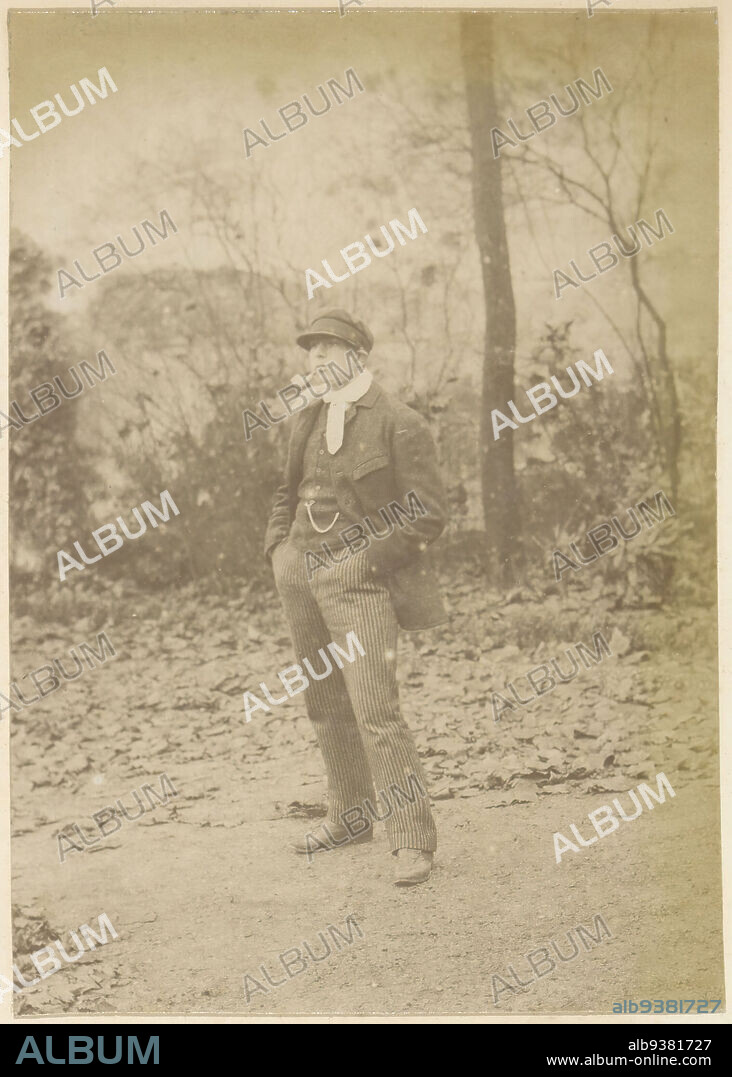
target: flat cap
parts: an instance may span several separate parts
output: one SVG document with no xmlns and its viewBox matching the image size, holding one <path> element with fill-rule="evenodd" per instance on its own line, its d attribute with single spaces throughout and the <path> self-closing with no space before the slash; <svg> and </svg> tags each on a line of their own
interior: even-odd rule
<svg viewBox="0 0 732 1077">
<path fill-rule="evenodd" d="M 364 323 L 345 310 L 338 308 L 328 308 L 318 313 L 313 319 L 307 331 L 301 334 L 296 338 L 297 344 L 306 349 L 310 347 L 314 338 L 321 336 L 336 338 L 344 341 L 357 349 L 370 352 L 373 346 L 374 340 L 372 333 Z"/>
</svg>

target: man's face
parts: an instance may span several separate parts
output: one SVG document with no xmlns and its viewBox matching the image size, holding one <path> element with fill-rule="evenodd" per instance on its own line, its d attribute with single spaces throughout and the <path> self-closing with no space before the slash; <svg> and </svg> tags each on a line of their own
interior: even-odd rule
<svg viewBox="0 0 732 1077">
<path fill-rule="evenodd" d="M 313 342 L 308 349 L 306 361 L 306 372 L 313 375 L 319 366 L 325 366 L 332 361 L 337 362 L 342 371 L 349 370 L 349 362 L 346 356 L 346 352 L 355 350 L 351 344 L 337 338 L 324 336 L 314 338 Z"/>
</svg>

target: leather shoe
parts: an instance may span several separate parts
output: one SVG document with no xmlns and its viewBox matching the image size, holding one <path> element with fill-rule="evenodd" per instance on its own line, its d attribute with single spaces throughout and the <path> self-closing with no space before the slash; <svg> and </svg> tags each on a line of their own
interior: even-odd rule
<svg viewBox="0 0 732 1077">
<path fill-rule="evenodd" d="M 324 848 L 330 851 L 348 844 L 360 844 L 373 840 L 373 829 L 370 823 L 367 830 L 352 836 L 344 825 L 338 822 L 328 821 L 317 826 L 302 838 L 291 843 L 291 848 L 299 854 L 311 856 Z"/>
<path fill-rule="evenodd" d="M 432 868 L 434 852 L 411 849 L 399 849 L 396 854 L 396 864 L 394 882 L 395 886 L 411 886 L 425 881 L 429 878 Z"/>
</svg>

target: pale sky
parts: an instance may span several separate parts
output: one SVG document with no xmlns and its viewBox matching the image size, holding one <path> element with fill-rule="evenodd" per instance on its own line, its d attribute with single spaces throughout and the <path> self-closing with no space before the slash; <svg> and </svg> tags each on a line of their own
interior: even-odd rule
<svg viewBox="0 0 732 1077">
<path fill-rule="evenodd" d="M 335 11 L 269 15 L 234 11 L 137 13 L 117 7 L 91 18 L 88 12 L 13 13 L 10 20 L 11 114 L 32 131 L 29 108 L 59 91 L 71 103 L 69 85 L 106 67 L 119 89 L 31 142 L 6 151 L 11 160 L 12 221 L 70 268 L 74 257 L 89 265 L 89 251 L 120 233 L 132 244 L 132 226 L 166 208 L 180 229 L 178 235 L 119 268 L 118 274 L 149 271 L 162 265 L 220 265 L 222 256 L 190 221 L 190 188 L 174 181 L 200 164 L 219 179 L 225 198 L 238 203 L 250 234 L 256 230 L 271 265 L 286 265 L 304 289 L 304 270 L 336 257 L 339 249 L 416 207 L 431 233 L 327 293 L 328 300 L 344 306 L 356 281 L 361 289 L 393 272 L 393 259 L 400 258 L 405 272 L 416 272 L 440 259 L 443 234 L 453 231 L 477 277 L 469 183 L 435 176 L 434 166 L 422 168 L 416 151 L 403 166 L 411 137 L 430 131 L 435 119 L 423 91 L 426 86 L 446 89 L 457 125 L 466 122 L 457 15 L 353 9 L 344 19 Z M 669 95 L 661 148 L 668 165 L 654 180 L 658 195 L 646 212 L 664 207 L 678 232 L 648 254 L 669 272 L 657 282 L 662 292 L 670 287 L 668 314 L 678 314 L 680 334 L 703 309 L 712 319 L 716 301 L 704 270 L 714 260 L 714 199 L 699 196 L 699 177 L 713 175 L 716 112 L 713 20 L 696 12 L 683 24 L 680 68 Z M 518 83 L 507 114 L 521 121 L 523 108 L 601 64 L 620 94 L 628 77 L 628 41 L 636 41 L 645 17 L 618 13 L 610 20 L 588 24 L 583 65 L 561 56 L 564 27 L 579 16 L 501 16 L 498 63 Z M 519 335 L 529 325 L 532 337 L 550 318 L 588 316 L 583 291 L 553 304 L 551 269 L 575 257 L 584 266 L 588 247 L 607 238 L 607 229 L 567 207 L 535 215 L 537 254 L 519 209 L 508 210 L 513 277 L 519 303 Z M 245 157 L 243 131 L 263 117 L 279 132 L 278 108 L 306 93 L 318 105 L 317 85 L 343 76 L 351 66 L 367 90 L 270 146 Z M 545 45 L 560 53 L 561 78 L 535 93 L 537 70 L 528 50 Z M 535 141 L 549 153 L 573 137 L 570 117 Z M 623 304 L 621 283 L 608 272 L 602 298 Z M 91 285 L 73 298 L 79 311 L 93 290 Z M 607 342 L 592 340 L 589 351 Z"/>
</svg>

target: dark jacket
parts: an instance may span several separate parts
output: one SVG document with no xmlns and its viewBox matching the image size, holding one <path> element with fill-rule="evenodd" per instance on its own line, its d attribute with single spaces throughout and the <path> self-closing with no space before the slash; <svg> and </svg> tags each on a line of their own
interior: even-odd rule
<svg viewBox="0 0 732 1077">
<path fill-rule="evenodd" d="M 425 548 L 442 533 L 446 522 L 446 504 L 435 447 L 427 422 L 416 411 L 388 395 L 374 382 L 364 396 L 354 404 L 346 419 L 343 444 L 336 454 L 327 457 L 339 510 L 349 516 L 369 517 L 379 531 L 386 527 L 378 512 L 395 500 L 407 510 L 406 495 L 413 490 L 426 510 L 425 516 L 411 511 L 415 518 L 383 539 L 374 538 L 363 525 L 371 543 L 364 554 L 373 574 L 387 586 L 399 624 L 406 630 L 416 631 L 444 623 L 447 618 L 435 571 Z M 303 450 L 323 402 L 317 402 L 293 416 L 285 483 L 276 491 L 265 537 L 265 553 L 269 557 L 277 544 L 288 536 L 297 506 L 297 492 L 302 476 Z"/>
</svg>

